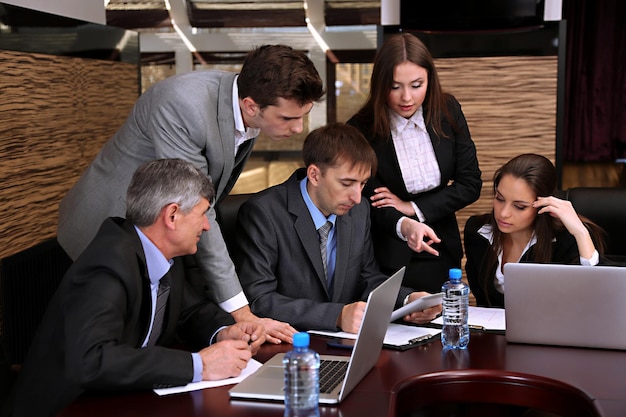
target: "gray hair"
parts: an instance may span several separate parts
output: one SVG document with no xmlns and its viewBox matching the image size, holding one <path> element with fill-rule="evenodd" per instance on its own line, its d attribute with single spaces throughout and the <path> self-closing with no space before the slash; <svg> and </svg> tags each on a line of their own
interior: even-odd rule
<svg viewBox="0 0 626 417">
<path fill-rule="evenodd" d="M 213 203 L 215 195 L 215 190 L 211 180 L 191 163 L 180 159 L 159 159 L 141 165 L 134 174 L 127 191 L 126 206 L 126 218 L 138 227 L 149 226 L 155 222 L 162 208 L 172 203 L 178 204 L 183 213 L 187 213 L 204 198 Z"/>
</svg>

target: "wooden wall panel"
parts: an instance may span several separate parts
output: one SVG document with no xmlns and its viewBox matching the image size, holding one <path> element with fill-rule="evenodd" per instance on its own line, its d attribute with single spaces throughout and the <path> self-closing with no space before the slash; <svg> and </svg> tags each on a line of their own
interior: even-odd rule
<svg viewBox="0 0 626 417">
<path fill-rule="evenodd" d="M 123 122 L 137 98 L 139 90 L 138 64 L 18 52 L 0 51 L 0 174 L 2 179 L 0 187 L 0 258 L 16 253 L 56 235 L 58 203 L 78 178 L 103 145 Z"/>
<path fill-rule="evenodd" d="M 527 56 L 515 57 L 450 58 L 436 59 L 437 68 L 443 87 L 457 98 L 461 104 L 477 149 L 477 153 L 482 173 L 483 185 L 480 200 L 457 213 L 457 218 L 462 232 L 466 219 L 471 215 L 490 211 L 492 202 L 493 173 L 497 168 L 516 155 L 529 152 L 542 154 L 555 162 L 556 137 L 557 75 L 557 56 L 531 57 Z"/>
</svg>

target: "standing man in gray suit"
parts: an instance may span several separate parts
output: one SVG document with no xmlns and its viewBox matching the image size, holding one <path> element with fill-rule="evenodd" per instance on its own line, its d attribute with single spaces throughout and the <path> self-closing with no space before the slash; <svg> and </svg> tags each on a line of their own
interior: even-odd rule
<svg viewBox="0 0 626 417">
<path fill-rule="evenodd" d="M 369 293 L 387 278 L 380 270 L 374 257 L 370 229 L 369 202 L 360 197 L 363 187 L 376 170 L 377 160 L 375 153 L 364 137 L 356 128 L 343 124 L 332 124 L 312 131 L 305 140 L 302 153 L 306 167 L 298 170 L 285 182 L 261 192 L 250 198 L 241 206 L 238 216 L 241 232 L 237 237 L 241 259 L 235 259 L 242 284 L 255 314 L 287 322 L 301 330 L 341 330 L 355 334 L 359 329 Z M 411 237 L 420 242 L 418 250 L 435 251 L 430 245 L 439 240 L 430 227 L 420 223 Z M 433 319 L 441 310 L 441 305 L 407 315 L 404 319 L 416 323 L 424 323 Z M 425 295 L 403 286 L 399 292 L 396 307 Z M 331 225 L 325 244 L 317 232 L 329 221 Z M 323 261 L 322 246 L 326 255 L 326 266 Z"/>
<path fill-rule="evenodd" d="M 303 130 L 303 119 L 324 95 L 323 83 L 314 65 L 305 54 L 283 45 L 264 45 L 249 53 L 239 74 L 217 71 L 197 71 L 171 77 L 156 84 L 140 96 L 123 126 L 104 146 L 95 159 L 60 203 L 57 237 L 61 245 L 72 258 L 76 259 L 94 237 L 100 224 L 107 217 L 125 215 L 125 191 L 135 170 L 144 162 L 162 158 L 179 158 L 189 161 L 211 177 L 216 189 L 216 204 L 229 193 L 240 174 L 259 133 L 263 132 L 274 140 L 283 140 Z M 267 340 L 274 343 L 289 342 L 295 330 L 287 324 L 253 316 L 229 255 L 212 205 L 207 214 L 211 227 L 209 231 L 203 234 L 194 258 L 204 285 L 218 304 L 238 321 L 260 321 L 267 330 Z"/>
</svg>

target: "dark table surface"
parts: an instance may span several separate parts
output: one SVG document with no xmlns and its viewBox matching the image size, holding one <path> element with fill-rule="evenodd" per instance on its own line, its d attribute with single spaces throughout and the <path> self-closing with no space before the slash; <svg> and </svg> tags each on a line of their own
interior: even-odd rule
<svg viewBox="0 0 626 417">
<path fill-rule="evenodd" d="M 365 416 L 387 416 L 392 389 L 397 383 L 411 376 L 446 370 L 469 369 L 488 369 L 518 372 L 551 378 L 576 387 L 594 399 L 599 410 L 607 417 L 626 417 L 626 352 L 622 351 L 518 344 L 508 343 L 502 334 L 472 332 L 468 350 L 444 351 L 438 339 L 405 351 L 383 349 L 377 364 L 339 406 L 320 406 L 320 416 L 360 417 Z M 228 394 L 229 385 L 203 390 L 160 397 L 153 392 L 83 396 L 64 410 L 60 415 L 64 417 L 85 416 L 152 416 L 220 416 L 283 416 L 284 407 L 282 403 L 247 401 L 230 401 Z M 320 353 L 348 355 L 350 351 L 327 347 L 325 337 L 312 336 L 311 347 Z M 255 358 L 263 363 L 276 353 L 291 350 L 291 345 L 264 345 Z"/>
</svg>

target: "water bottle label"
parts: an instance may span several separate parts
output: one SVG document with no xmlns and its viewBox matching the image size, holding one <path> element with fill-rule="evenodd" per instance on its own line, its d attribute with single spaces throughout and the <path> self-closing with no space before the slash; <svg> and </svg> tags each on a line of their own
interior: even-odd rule
<svg viewBox="0 0 626 417">
<path fill-rule="evenodd" d="M 450 290 L 449 294 L 444 295 L 443 301 L 443 305 L 444 309 L 443 314 L 444 324 L 457 325 L 463 324 L 466 309 L 465 308 L 461 294 L 456 294 Z"/>
</svg>

